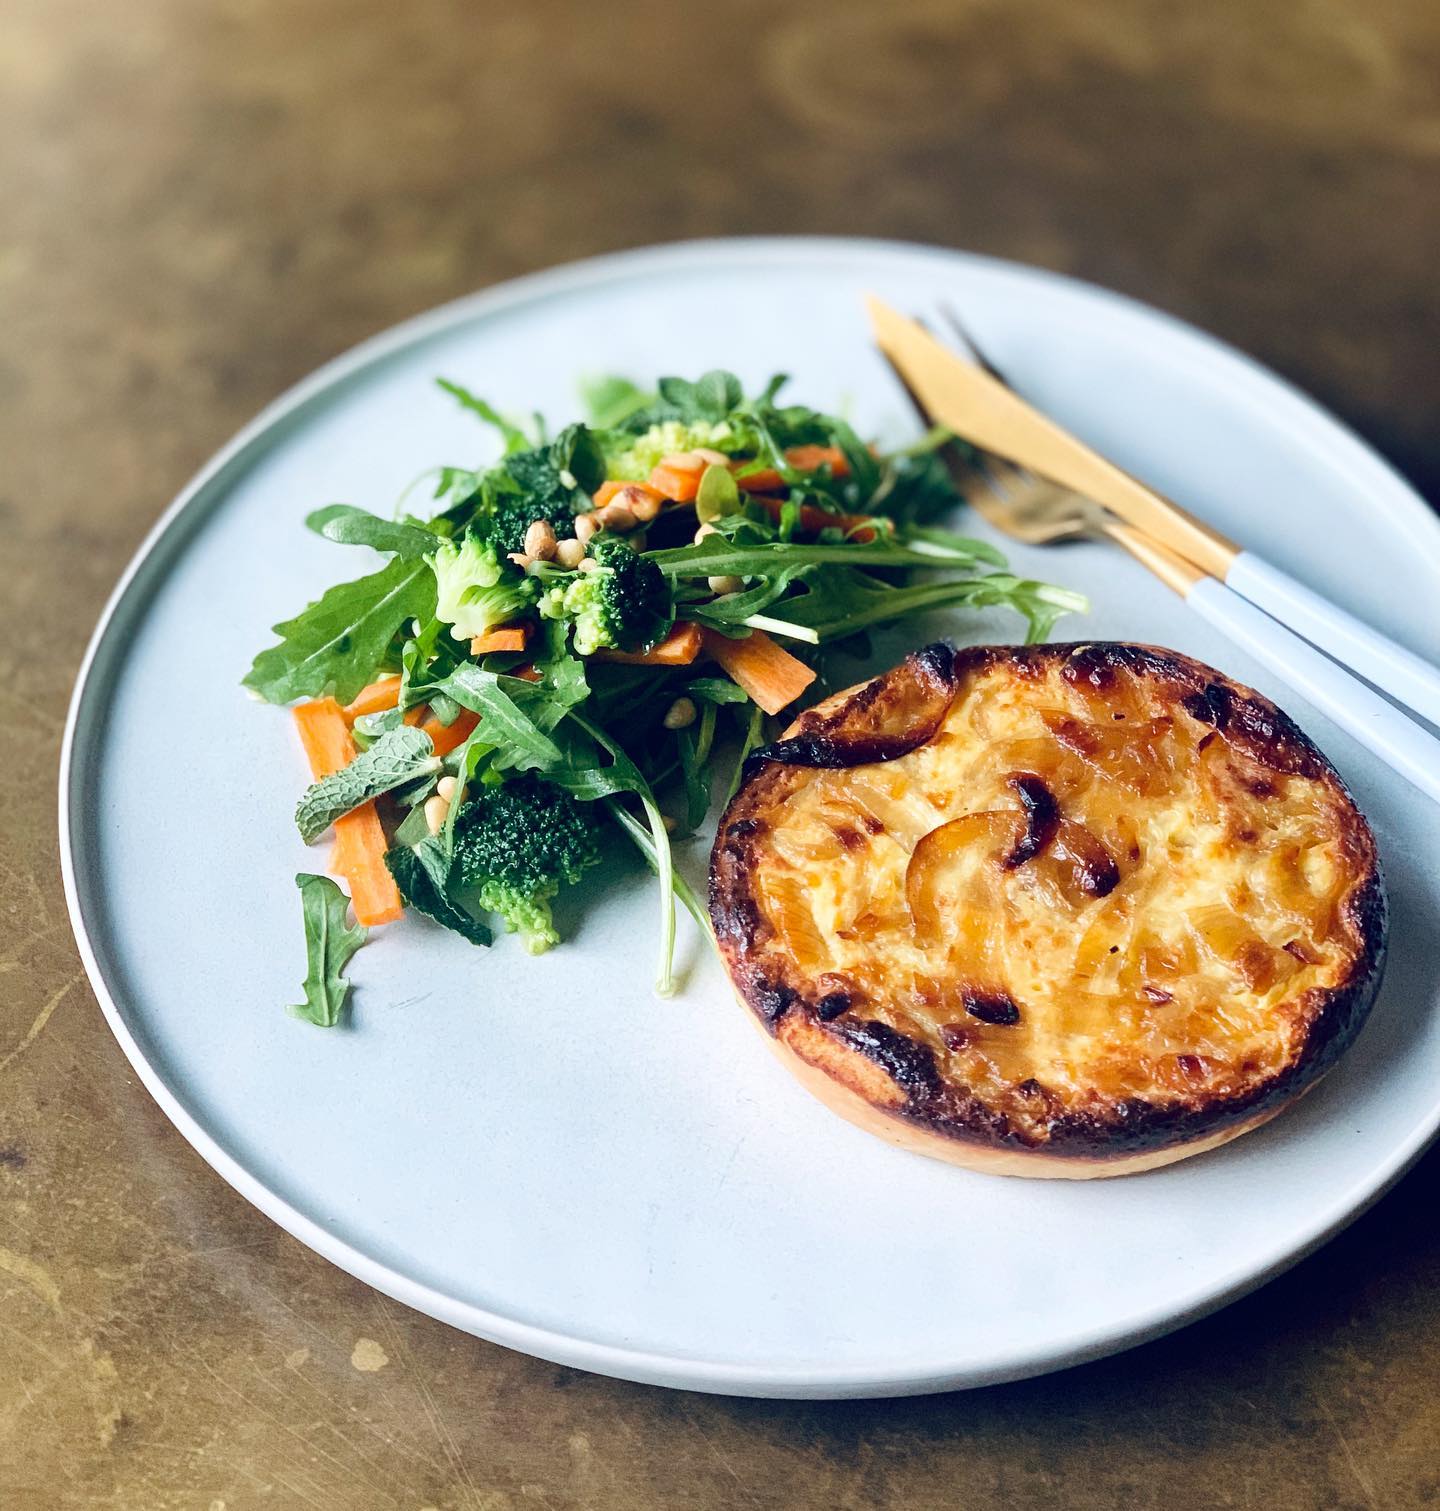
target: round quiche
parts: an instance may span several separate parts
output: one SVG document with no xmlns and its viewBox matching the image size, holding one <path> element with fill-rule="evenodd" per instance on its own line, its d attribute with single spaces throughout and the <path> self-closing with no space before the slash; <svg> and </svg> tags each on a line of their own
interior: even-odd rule
<svg viewBox="0 0 1440 1511">
<path fill-rule="evenodd" d="M 858 1124 L 914 1151 L 1001 1174 L 1076 1177 L 1128 1174 L 1209 1149 L 1263 1123 L 1311 1087 L 1354 1040 L 1378 989 L 1385 954 L 1386 902 L 1374 837 L 1339 776 L 1296 725 L 1264 697 L 1194 660 L 1160 648 L 1112 643 L 956 649 L 942 642 L 804 714 L 778 742 L 756 752 L 720 825 L 711 865 L 710 912 L 731 979 L 790 1067 L 823 1100 Z"/>
</svg>

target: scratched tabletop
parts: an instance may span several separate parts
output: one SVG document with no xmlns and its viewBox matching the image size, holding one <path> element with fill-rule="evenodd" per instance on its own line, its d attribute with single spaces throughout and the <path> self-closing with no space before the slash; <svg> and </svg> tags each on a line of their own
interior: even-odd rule
<svg viewBox="0 0 1440 1511">
<path fill-rule="evenodd" d="M 588 1376 L 482 1343 L 389 1301 L 316 1257 L 247 1205 L 193 1154 L 141 1089 L 101 1019 L 69 935 L 58 872 L 54 792 L 63 707 L 104 596 L 150 524 L 195 469 L 265 402 L 324 360 L 398 319 L 500 279 L 594 252 L 685 236 L 774 232 L 855 233 L 930 241 L 1026 260 L 1120 289 L 1210 328 L 1300 383 L 1357 428 L 1434 500 L 1440 487 L 1440 9 L 1430 0 L 1216 0 L 1190 7 L 1159 0 L 712 0 L 711 4 L 341 0 L 0 0 L 0 711 L 0 907 L 0 1505 L 10 1511 L 320 1508 L 327 1511 L 709 1508 L 1407 1508 L 1440 1500 L 1440 1157 L 1433 1156 L 1321 1254 L 1222 1314 L 1122 1357 L 1033 1382 L 914 1401 L 795 1405 L 675 1393 Z"/>
</svg>

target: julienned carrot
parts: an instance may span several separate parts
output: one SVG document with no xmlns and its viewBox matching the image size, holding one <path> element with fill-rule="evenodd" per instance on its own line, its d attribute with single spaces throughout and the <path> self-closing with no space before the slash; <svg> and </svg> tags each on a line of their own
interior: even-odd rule
<svg viewBox="0 0 1440 1511">
<path fill-rule="evenodd" d="M 835 478 L 847 477 L 850 470 L 848 461 L 839 448 L 811 444 L 788 448 L 785 454 L 786 462 L 798 471 L 813 472 L 828 464 Z M 766 468 L 737 477 L 738 485 L 747 492 L 764 494 L 782 491 L 788 485 L 778 471 Z"/>
<path fill-rule="evenodd" d="M 816 673 L 782 648 L 763 631 L 753 630 L 746 639 L 732 639 L 713 631 L 704 634 L 705 651 L 766 713 L 777 714 L 798 698 L 815 679 Z"/>
<path fill-rule="evenodd" d="M 528 637 L 528 626 L 498 626 L 479 636 L 471 637 L 470 652 L 473 657 L 492 653 L 524 651 Z"/>
<path fill-rule="evenodd" d="M 693 469 L 662 463 L 653 468 L 649 476 L 647 485 L 665 498 L 680 503 L 692 503 L 697 495 L 704 466 L 703 462 Z"/>
<path fill-rule="evenodd" d="M 700 654 L 704 638 L 699 626 L 692 621 L 685 621 L 674 625 L 663 641 L 649 650 L 637 652 L 626 652 L 610 649 L 601 650 L 595 653 L 596 659 L 632 665 L 666 667 L 692 664 Z"/>
<path fill-rule="evenodd" d="M 870 516 L 859 515 L 831 514 L 812 505 L 801 504 L 798 524 L 803 531 L 816 534 L 827 528 L 839 528 L 858 544 L 869 544 L 876 539 L 876 530 L 869 524 Z M 786 501 L 772 497 L 764 497 L 757 500 L 771 517 L 778 522 Z"/>
<path fill-rule="evenodd" d="M 448 727 L 432 717 L 425 720 L 419 727 L 430 736 L 436 756 L 445 756 L 460 746 L 479 723 L 478 716 L 469 710 L 461 709 L 455 720 Z"/>
<path fill-rule="evenodd" d="M 782 491 L 787 485 L 780 473 L 772 469 L 761 469 L 737 477 L 736 481 L 741 489 L 753 493 L 768 493 Z"/>
<path fill-rule="evenodd" d="M 348 882 L 356 921 L 366 926 L 391 922 L 402 916 L 404 906 L 384 859 L 388 844 L 373 801 L 339 818 L 334 825 L 336 840 L 331 867 Z M 318 780 L 348 765 L 358 753 L 345 720 L 345 712 L 333 698 L 326 697 L 298 705 L 292 712 L 313 776 Z"/>
<path fill-rule="evenodd" d="M 353 724 L 356 718 L 366 715 L 385 711 L 396 706 L 402 681 L 397 673 L 381 678 L 365 687 L 343 710 L 347 724 Z"/>
<path fill-rule="evenodd" d="M 829 466 L 834 477 L 839 478 L 848 476 L 850 471 L 849 461 L 839 447 L 822 446 L 815 443 L 788 448 L 785 454 L 787 462 L 797 470 L 808 472 L 817 471 L 823 466 Z"/>
</svg>

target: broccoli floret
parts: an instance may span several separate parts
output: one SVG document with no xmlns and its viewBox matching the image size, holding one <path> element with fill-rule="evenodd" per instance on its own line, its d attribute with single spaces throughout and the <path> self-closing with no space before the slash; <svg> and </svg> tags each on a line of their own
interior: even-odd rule
<svg viewBox="0 0 1440 1511">
<path fill-rule="evenodd" d="M 559 941 L 550 906 L 562 883 L 573 884 L 599 860 L 599 827 L 591 809 L 552 784 L 534 776 L 521 776 L 482 790 L 462 807 L 455 826 L 454 868 L 463 886 L 470 889 L 477 907 L 500 916 L 508 930 L 519 933 L 528 952 L 539 955 Z"/>
<path fill-rule="evenodd" d="M 605 478 L 604 460 L 597 438 L 583 425 L 571 425 L 561 432 L 551 444 L 511 454 L 481 479 L 478 506 L 472 527 L 485 536 L 502 556 L 522 550 L 527 529 L 536 519 L 549 523 L 560 539 L 573 535 L 575 515 L 591 508 L 591 495 Z"/>
<path fill-rule="evenodd" d="M 573 535 L 576 512 L 568 500 L 558 495 L 537 495 L 526 492 L 497 490 L 489 495 L 489 502 L 474 519 L 472 528 L 490 542 L 502 557 L 523 550 L 526 533 L 533 521 L 542 520 L 550 524 L 559 540 Z"/>
<path fill-rule="evenodd" d="M 652 648 L 668 633 L 674 614 L 671 590 L 659 568 L 616 537 L 599 537 L 592 542 L 591 553 L 600 567 L 577 578 L 565 588 L 552 588 L 539 602 L 541 617 L 553 619 L 568 618 L 573 622 L 574 650 L 584 656 L 606 647 L 631 652 Z"/>
<path fill-rule="evenodd" d="M 531 606 L 538 594 L 537 583 L 503 563 L 492 544 L 477 534 L 469 533 L 458 543 L 446 540 L 429 559 L 435 573 L 437 588 L 436 618 L 451 625 L 456 639 L 469 639 L 511 619 Z"/>
</svg>

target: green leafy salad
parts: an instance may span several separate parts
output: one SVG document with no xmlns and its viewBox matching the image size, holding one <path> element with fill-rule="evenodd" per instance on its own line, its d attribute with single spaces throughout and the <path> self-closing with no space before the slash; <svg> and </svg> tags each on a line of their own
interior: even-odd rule
<svg viewBox="0 0 1440 1511">
<path fill-rule="evenodd" d="M 652 394 L 616 378 L 589 386 L 590 421 L 549 434 L 538 420 L 527 430 L 454 382 L 439 386 L 498 434 L 504 454 L 486 469 L 439 468 L 431 515 L 387 519 L 343 503 L 316 510 L 305 523 L 327 539 L 386 555 L 385 565 L 331 589 L 275 631 L 280 641 L 257 656 L 244 684 L 260 699 L 292 708 L 315 782 L 300 798 L 295 821 L 306 843 L 334 836 L 329 871 L 348 883 L 349 899 L 327 875 L 300 875 L 309 971 L 297 1015 L 324 1026 L 339 1021 L 348 991 L 342 968 L 372 928 L 413 910 L 483 947 L 497 924 L 536 954 L 559 943 L 552 901 L 624 845 L 633 845 L 658 878 L 660 993 L 671 992 L 676 900 L 708 931 L 706 910 L 672 865 L 672 845 L 696 836 L 713 804 L 736 791 L 745 760 L 805 703 L 830 690 L 826 664 L 836 650 L 863 656 L 873 627 L 947 606 L 1008 606 L 1023 618 L 1027 640 L 1045 639 L 1059 614 L 1085 607 L 1080 595 L 1012 575 L 998 551 L 940 526 L 960 501 L 941 450 L 952 439 L 941 431 L 891 453 L 866 445 L 843 418 L 781 401 L 782 377 L 748 398 L 734 375 L 716 370 L 693 382 L 666 377 Z"/>
</svg>

